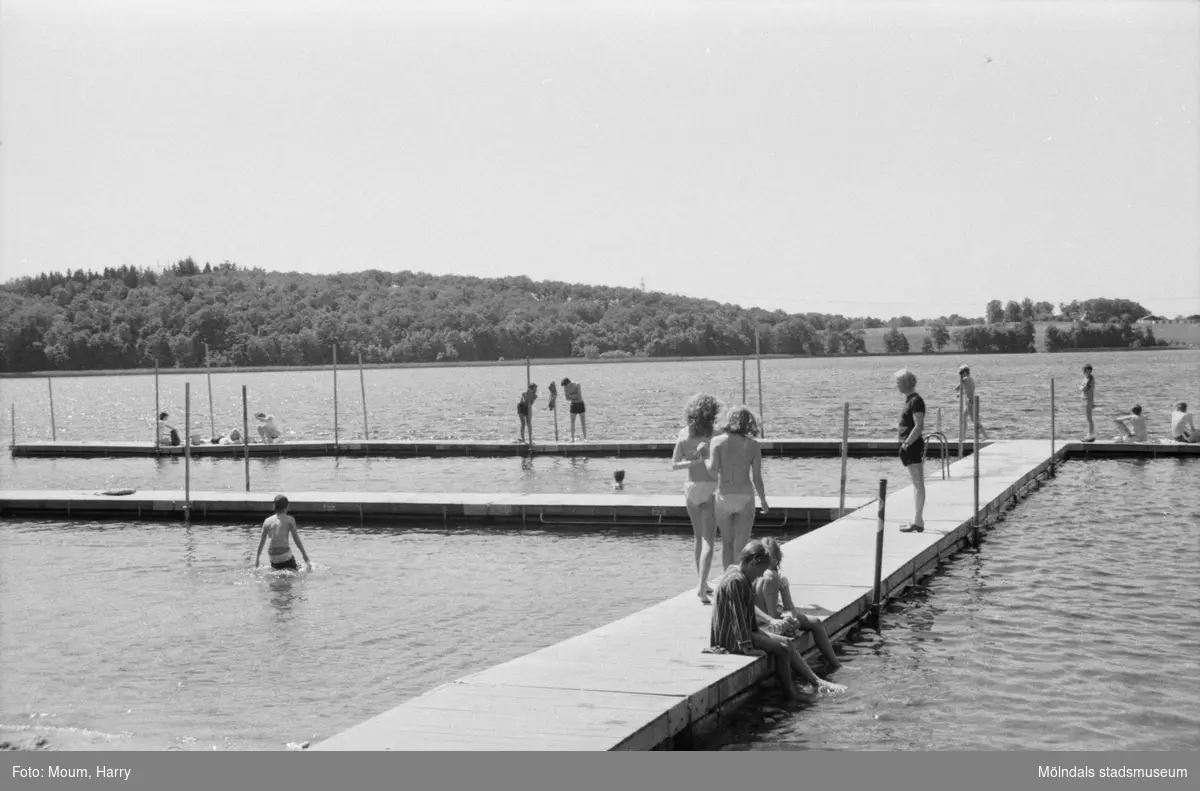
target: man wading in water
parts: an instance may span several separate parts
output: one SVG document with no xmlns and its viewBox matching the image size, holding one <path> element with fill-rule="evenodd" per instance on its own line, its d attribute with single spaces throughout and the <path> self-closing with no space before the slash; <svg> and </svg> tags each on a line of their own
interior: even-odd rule
<svg viewBox="0 0 1200 791">
<path fill-rule="evenodd" d="M 264 521 L 255 561 L 255 568 L 259 568 L 262 549 L 269 535 L 271 542 L 268 551 L 272 569 L 277 570 L 299 570 L 289 544 L 289 538 L 294 539 L 304 559 L 308 571 L 312 565 L 298 534 L 295 520 L 287 511 L 290 502 L 285 495 L 277 495 L 274 500 L 275 513 Z"/>
</svg>

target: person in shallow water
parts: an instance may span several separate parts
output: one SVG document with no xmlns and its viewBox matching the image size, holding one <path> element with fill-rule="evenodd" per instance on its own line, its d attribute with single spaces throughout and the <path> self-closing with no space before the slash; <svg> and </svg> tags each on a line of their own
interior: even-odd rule
<svg viewBox="0 0 1200 791">
<path fill-rule="evenodd" d="M 741 551 L 738 565 L 730 566 L 715 588 L 712 618 L 710 630 L 710 652 L 739 654 L 755 656 L 771 655 L 774 659 L 777 675 L 781 688 L 789 700 L 801 698 L 792 676 L 793 671 L 818 691 L 842 691 L 845 687 L 820 679 L 806 663 L 790 640 L 781 635 L 759 630 L 755 613 L 753 583 L 772 565 L 769 553 L 761 541 L 751 540 Z"/>
<path fill-rule="evenodd" d="M 678 434 L 672 458 L 672 470 L 688 469 L 688 479 L 683 490 L 687 512 L 693 528 L 694 540 L 694 562 L 698 577 L 697 595 L 702 603 L 709 604 L 711 590 L 708 581 L 711 570 L 716 533 L 715 500 L 717 481 L 705 466 L 716 420 L 721 410 L 721 404 L 712 395 L 696 394 L 689 399 L 685 407 L 686 426 Z"/>
<path fill-rule="evenodd" d="M 797 613 L 791 596 L 789 579 L 779 572 L 783 557 L 782 548 L 774 538 L 767 537 L 763 542 L 771 559 L 770 567 L 754 583 L 756 618 L 765 631 L 789 638 L 799 637 L 805 631 L 812 633 L 814 641 L 823 656 L 828 674 L 837 671 L 841 666 L 823 625 L 818 621 L 813 621 L 802 613 Z"/>
<path fill-rule="evenodd" d="M 769 511 L 761 469 L 761 447 L 755 439 L 759 432 L 758 420 L 746 406 L 737 406 L 730 411 L 721 428 L 722 434 L 713 441 L 705 464 L 708 474 L 718 481 L 714 501 L 714 514 L 722 539 L 722 569 L 727 568 L 736 561 L 736 554 L 750 539 L 755 517 L 755 492 L 760 499 L 762 512 L 765 516 Z"/>
<path fill-rule="evenodd" d="M 277 495 L 274 500 L 275 512 L 264 521 L 255 560 L 255 568 L 259 567 L 263 547 L 269 536 L 270 544 L 268 551 L 272 569 L 279 570 L 299 570 L 290 547 L 289 538 L 294 540 L 303 557 L 307 569 L 311 571 L 311 562 L 298 534 L 295 519 L 288 513 L 289 501 L 285 495 Z"/>
<path fill-rule="evenodd" d="M 899 529 L 903 532 L 924 532 L 923 511 L 925 503 L 924 456 L 923 428 L 925 413 L 925 404 L 921 396 L 915 392 L 917 379 L 915 375 L 907 369 L 901 369 L 894 374 L 897 390 L 906 397 L 899 424 L 899 438 L 901 442 L 899 456 L 901 463 L 909 473 L 914 489 L 914 516 L 912 522 Z"/>
</svg>

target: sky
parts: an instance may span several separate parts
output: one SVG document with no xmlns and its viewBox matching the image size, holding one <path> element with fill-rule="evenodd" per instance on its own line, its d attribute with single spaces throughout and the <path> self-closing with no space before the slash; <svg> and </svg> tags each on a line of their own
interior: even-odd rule
<svg viewBox="0 0 1200 791">
<path fill-rule="evenodd" d="M 559 2 L 311 0 L 5 0 L 0 15 L 0 279 L 74 268 L 157 267 L 185 257 L 283 271 L 406 270 L 638 287 L 792 312 L 888 316 L 982 315 L 989 299 L 1061 302 L 1102 296 L 1131 298 L 1168 317 L 1200 312 L 1200 9 L 1194 2 L 820 2 Z"/>
</svg>

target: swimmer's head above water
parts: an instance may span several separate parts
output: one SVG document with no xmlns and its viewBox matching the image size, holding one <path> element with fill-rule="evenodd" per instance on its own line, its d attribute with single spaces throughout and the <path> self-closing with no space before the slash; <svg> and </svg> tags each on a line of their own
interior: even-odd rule
<svg viewBox="0 0 1200 791">
<path fill-rule="evenodd" d="M 614 483 L 618 485 L 622 485 L 625 477 L 625 471 L 622 469 L 617 469 L 613 474 Z"/>
</svg>

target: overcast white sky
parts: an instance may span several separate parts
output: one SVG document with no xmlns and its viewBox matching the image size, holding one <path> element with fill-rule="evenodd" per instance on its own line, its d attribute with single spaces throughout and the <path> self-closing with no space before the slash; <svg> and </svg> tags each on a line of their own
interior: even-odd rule
<svg viewBox="0 0 1200 791">
<path fill-rule="evenodd" d="M 719 3 L 705 2 L 389 2 L 318 0 L 5 0 L 2 13 L 2 277 L 115 265 L 152 266 L 180 258 L 310 272 L 402 269 L 635 286 L 785 310 L 879 315 L 983 314 L 987 299 L 1129 297 L 1170 316 L 1200 312 L 1200 5 L 1192 2 Z"/>
</svg>

